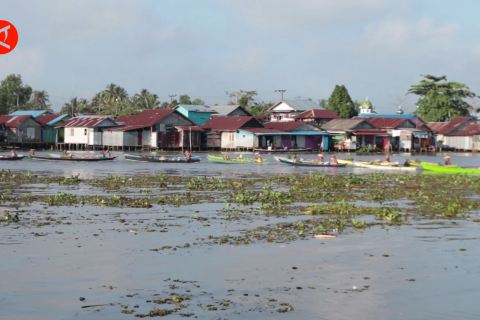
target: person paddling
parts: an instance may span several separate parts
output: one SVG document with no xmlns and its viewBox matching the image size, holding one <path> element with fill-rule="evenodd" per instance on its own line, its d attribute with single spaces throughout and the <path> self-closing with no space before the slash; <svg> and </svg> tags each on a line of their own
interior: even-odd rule
<svg viewBox="0 0 480 320">
<path fill-rule="evenodd" d="M 385 156 L 385 160 L 386 162 L 390 162 L 390 159 L 388 154 L 386 155 Z"/>
<path fill-rule="evenodd" d="M 323 154 L 318 154 L 318 158 L 314 161 L 318 163 L 323 163 L 324 161 L 324 159 Z"/>
<path fill-rule="evenodd" d="M 445 165 L 451 165 L 450 157 L 448 156 L 447 156 L 443 159 L 445 159 Z"/>
<path fill-rule="evenodd" d="M 11 152 L 11 156 L 12 158 L 16 158 L 17 156 L 17 155 L 14 149 L 12 149 Z"/>
<path fill-rule="evenodd" d="M 410 167 L 411 165 L 410 164 L 410 160 L 409 159 L 405 159 L 404 165 L 402 166 L 406 167 Z"/>
<path fill-rule="evenodd" d="M 189 151 L 187 149 L 185 152 L 185 160 L 186 162 L 190 162 L 191 160 L 191 155 Z"/>
<path fill-rule="evenodd" d="M 336 155 L 332 155 L 331 157 L 331 161 L 330 164 L 338 164 L 338 162 L 335 156 Z"/>
</svg>

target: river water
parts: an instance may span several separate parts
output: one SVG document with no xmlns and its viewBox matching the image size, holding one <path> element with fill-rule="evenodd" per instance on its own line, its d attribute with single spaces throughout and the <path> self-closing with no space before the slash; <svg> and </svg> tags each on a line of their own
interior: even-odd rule
<svg viewBox="0 0 480 320">
<path fill-rule="evenodd" d="M 312 239 L 287 243 L 259 243 L 241 246 L 219 245 L 192 247 L 186 249 L 155 251 L 149 249 L 192 243 L 214 231 L 217 236 L 260 225 L 261 221 L 207 221 L 213 226 L 206 230 L 201 225 L 206 223 L 190 219 L 182 222 L 178 217 L 200 215 L 211 217 L 226 205 L 217 203 L 207 203 L 174 207 L 155 205 L 151 209 L 99 207 L 95 206 L 53 207 L 36 203 L 27 208 L 33 220 L 51 215 L 64 216 L 71 224 L 20 227 L 14 223 L 0 228 L 0 319 L 132 319 L 135 314 L 122 314 L 120 305 L 128 306 L 126 310 L 151 308 L 153 304 L 145 302 L 173 293 L 193 295 L 189 310 L 202 319 L 480 319 L 480 311 L 477 300 L 480 295 L 480 224 L 465 220 L 447 220 L 434 224 L 418 219 L 410 226 L 380 228 L 376 227 L 363 231 L 342 234 L 331 240 Z M 11 162 L 0 161 L 0 170 L 29 171 L 41 176 L 78 176 L 83 179 L 103 178 L 111 174 L 122 176 L 165 173 L 169 175 L 192 176 L 241 177 L 250 175 L 308 174 L 312 168 L 286 166 L 274 161 L 271 155 L 264 156 L 272 161 L 269 165 L 226 165 L 203 162 L 184 164 L 162 164 L 129 162 L 120 157 L 109 163 L 52 162 L 28 160 Z M 480 159 L 477 155 L 449 154 L 453 163 L 468 167 L 480 167 Z M 443 162 L 443 155 L 429 156 L 400 155 L 392 155 L 390 160 L 403 162 L 405 158 L 434 162 Z M 337 174 L 365 174 L 370 170 L 348 167 L 344 169 L 322 168 L 319 172 Z M 146 220 L 158 222 L 165 229 L 161 232 L 138 232 Z M 224 310 L 207 310 L 210 303 L 229 300 Z M 279 314 L 280 303 L 287 303 L 295 309 Z M 352 156 L 356 159 L 379 160 L 381 156 Z M 48 193 L 53 190 L 31 188 L 28 192 Z M 68 191 L 70 187 L 52 186 L 55 191 Z M 76 192 L 88 193 L 95 191 L 80 187 Z M 127 225 L 118 223 L 119 216 L 127 220 Z M 267 223 L 275 223 L 277 218 L 269 218 Z M 471 219 L 478 219 L 478 213 L 473 213 Z M 301 155 L 307 160 L 315 155 Z M 81 308 L 89 305 L 104 305 L 95 307 Z M 167 318 L 181 318 L 174 314 Z M 18 194 L 23 192 L 19 185 Z"/>
</svg>

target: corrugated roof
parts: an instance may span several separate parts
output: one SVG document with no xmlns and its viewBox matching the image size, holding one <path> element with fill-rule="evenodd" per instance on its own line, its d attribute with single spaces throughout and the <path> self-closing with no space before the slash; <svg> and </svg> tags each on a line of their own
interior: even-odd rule
<svg viewBox="0 0 480 320">
<path fill-rule="evenodd" d="M 107 128 L 109 129 L 105 129 L 105 131 L 128 131 L 140 129 L 146 128 L 149 126 L 135 125 L 120 125 L 122 126 Z"/>
<path fill-rule="evenodd" d="M 179 129 L 177 130 L 190 131 L 190 130 L 193 131 L 204 132 L 205 130 L 197 126 L 176 126 L 175 128 Z"/>
<path fill-rule="evenodd" d="M 427 125 L 429 127 L 433 130 L 435 131 L 439 131 L 441 129 L 445 126 L 449 124 L 448 122 L 428 122 Z"/>
<path fill-rule="evenodd" d="M 186 110 L 190 112 L 190 111 L 195 112 L 204 112 L 215 113 L 218 111 L 215 111 L 212 107 L 204 105 L 190 105 L 180 104 L 175 107 L 175 109 L 181 107 Z"/>
<path fill-rule="evenodd" d="M 379 128 L 395 128 L 402 124 L 403 122 L 408 121 L 410 120 L 406 118 L 400 118 L 380 117 L 373 117 L 369 118 L 361 117 L 356 117 L 353 119 L 367 119 L 370 123 Z"/>
<path fill-rule="evenodd" d="M 49 112 L 48 110 L 23 110 L 19 111 L 16 111 L 10 114 L 11 115 L 17 116 L 24 115 L 29 115 L 35 118 L 36 118 L 40 116 Z"/>
<path fill-rule="evenodd" d="M 271 110 L 283 102 L 285 103 L 298 112 L 301 112 L 306 111 L 312 109 L 317 109 L 319 108 L 318 103 L 308 100 L 284 100 L 279 102 L 278 102 L 272 106 L 269 110 Z"/>
<path fill-rule="evenodd" d="M 470 120 L 474 120 L 470 117 L 459 117 L 461 118 L 457 118 L 451 121 L 446 125 L 442 127 L 437 132 L 437 134 L 447 134 L 453 131 L 459 126 Z"/>
<path fill-rule="evenodd" d="M 31 115 L 2 115 L 4 116 L 0 116 L 0 125 L 2 125 L 6 127 L 15 127 L 27 119 L 31 117 Z"/>
<path fill-rule="evenodd" d="M 41 124 L 46 125 L 52 125 L 59 121 L 69 116 L 65 114 L 63 115 L 46 114 L 36 118 Z"/>
<path fill-rule="evenodd" d="M 244 125 L 249 121 L 256 118 L 249 116 L 232 116 L 230 117 L 214 117 L 201 126 L 203 129 L 210 130 L 236 130 L 240 128 Z"/>
<path fill-rule="evenodd" d="M 340 119 L 340 117 L 330 110 L 316 109 L 312 109 L 303 112 L 295 116 L 296 119 Z"/>
<path fill-rule="evenodd" d="M 388 133 L 386 131 L 374 129 L 370 130 L 362 129 L 357 129 L 355 130 L 350 130 L 356 135 L 388 135 Z"/>
<path fill-rule="evenodd" d="M 175 111 L 175 109 L 147 109 L 136 115 L 132 116 L 122 116 L 116 119 L 117 121 L 126 123 L 124 125 L 140 125 L 145 127 L 154 125 L 157 122 Z M 125 121 L 118 120 L 124 117 Z"/>
<path fill-rule="evenodd" d="M 471 124 L 462 129 L 458 131 L 453 133 L 447 134 L 447 136 L 467 136 L 480 135 L 480 125 L 475 123 L 476 124 Z"/>
<path fill-rule="evenodd" d="M 251 116 L 251 114 L 244 108 L 239 105 L 220 105 L 218 106 L 212 106 L 211 108 L 215 110 L 218 113 L 215 115 L 222 116 L 227 116 L 234 111 L 239 108 L 243 111 L 247 113 L 247 115 Z"/>
<path fill-rule="evenodd" d="M 60 127 L 94 127 L 96 126 L 106 119 L 112 120 L 108 117 L 75 117 L 63 123 Z"/>
<path fill-rule="evenodd" d="M 364 119 L 334 119 L 322 125 L 321 128 L 325 130 L 348 130 L 353 128 L 363 122 L 367 122 L 370 123 L 368 120 Z"/>
<path fill-rule="evenodd" d="M 296 122 L 293 121 L 289 122 L 270 122 L 264 123 L 265 128 L 278 130 L 286 132 L 286 131 L 290 131 L 299 127 L 305 124 L 304 122 Z"/>
</svg>

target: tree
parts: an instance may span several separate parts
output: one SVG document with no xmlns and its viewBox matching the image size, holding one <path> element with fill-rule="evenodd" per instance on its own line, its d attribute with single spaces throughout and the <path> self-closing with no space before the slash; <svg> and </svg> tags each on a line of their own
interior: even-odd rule
<svg viewBox="0 0 480 320">
<path fill-rule="evenodd" d="M 326 109 L 330 110 L 342 118 L 351 118 L 358 115 L 355 105 L 350 96 L 347 90 L 344 85 L 340 86 L 336 85 L 330 97 L 329 97 Z"/>
<path fill-rule="evenodd" d="M 251 114 L 255 116 L 258 115 L 266 115 L 266 111 L 274 105 L 274 102 L 270 102 L 264 103 L 266 102 L 262 102 L 260 103 L 253 103 L 255 104 L 248 109 L 248 110 Z"/>
<path fill-rule="evenodd" d="M 51 111 L 50 105 L 46 103 L 50 102 L 49 101 L 49 97 L 48 93 L 44 90 L 40 91 L 35 90 L 32 94 L 30 101 L 31 107 L 30 109 L 35 110 L 47 110 Z"/>
<path fill-rule="evenodd" d="M 100 97 L 104 113 L 111 115 L 117 115 L 121 113 L 123 109 L 129 105 L 130 101 L 129 102 L 127 91 L 123 88 L 112 83 L 107 85 L 106 89 L 100 93 Z"/>
<path fill-rule="evenodd" d="M 75 113 L 79 112 L 77 110 L 79 104 L 78 101 L 77 97 L 72 97 L 69 102 L 64 103 L 64 104 L 61 109 L 60 113 L 63 114 L 68 114 L 72 116 L 73 118 L 74 114 Z"/>
<path fill-rule="evenodd" d="M 327 107 L 327 100 L 325 99 L 319 99 L 318 102 L 320 107 L 324 109 L 328 108 Z"/>
<path fill-rule="evenodd" d="M 132 100 L 133 108 L 138 111 L 141 111 L 147 109 L 156 109 L 160 107 L 160 102 L 157 95 L 151 93 L 147 90 L 146 89 L 142 89 L 140 93 L 141 94 L 135 94 Z"/>
<path fill-rule="evenodd" d="M 446 76 L 437 77 L 430 75 L 421 75 L 428 80 L 421 80 L 420 84 L 416 85 L 412 85 L 407 94 L 414 94 L 420 96 L 417 103 L 418 107 L 414 113 L 426 121 L 450 121 L 456 118 L 461 117 L 468 116 L 472 108 L 464 99 L 476 97 L 476 95 L 464 84 L 456 82 L 447 82 Z"/>
<path fill-rule="evenodd" d="M 248 108 L 254 104 L 255 98 L 253 97 L 257 96 L 257 91 L 248 91 L 240 90 L 236 92 L 229 92 L 227 91 L 225 92 L 229 98 L 229 100 L 228 104 L 231 105 L 239 105 L 245 108 Z"/>
<path fill-rule="evenodd" d="M 21 75 L 9 74 L 5 79 L 1 81 L 0 86 L 0 114 L 8 114 L 16 110 L 22 109 L 30 99 L 32 92 L 32 88 L 27 85 L 23 85 Z"/>
</svg>

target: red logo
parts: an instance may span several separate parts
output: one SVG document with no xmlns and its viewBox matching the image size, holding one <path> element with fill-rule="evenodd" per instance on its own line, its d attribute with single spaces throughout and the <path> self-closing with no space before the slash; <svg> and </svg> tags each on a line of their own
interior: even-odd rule
<svg viewBox="0 0 480 320">
<path fill-rule="evenodd" d="M 14 25 L 9 22 L 4 20 L 0 20 L 0 54 L 6 54 L 13 50 L 16 46 L 18 41 L 18 33 Z"/>
</svg>

